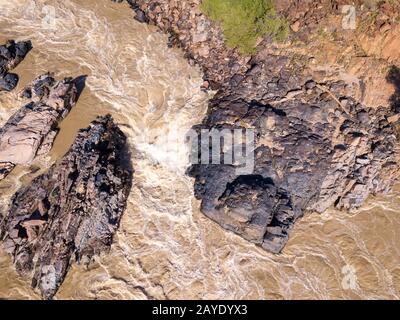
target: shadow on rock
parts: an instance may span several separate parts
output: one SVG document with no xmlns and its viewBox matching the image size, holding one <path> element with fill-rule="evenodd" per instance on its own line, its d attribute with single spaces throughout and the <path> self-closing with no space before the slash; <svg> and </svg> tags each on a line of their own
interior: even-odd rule
<svg viewBox="0 0 400 320">
<path fill-rule="evenodd" d="M 392 66 L 389 71 L 387 77 L 387 81 L 395 86 L 395 93 L 391 96 L 390 100 L 391 106 L 396 113 L 400 113 L 400 68 L 396 66 Z"/>
<path fill-rule="evenodd" d="M 73 84 L 74 83 L 77 90 L 76 96 L 78 101 L 86 85 L 86 83 L 87 75 L 82 75 L 78 77 L 77 77 L 73 80 Z"/>
</svg>

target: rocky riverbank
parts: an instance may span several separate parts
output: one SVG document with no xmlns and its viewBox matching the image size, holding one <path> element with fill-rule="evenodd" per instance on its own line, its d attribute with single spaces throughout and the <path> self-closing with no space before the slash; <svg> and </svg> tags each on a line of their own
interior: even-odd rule
<svg viewBox="0 0 400 320">
<path fill-rule="evenodd" d="M 276 1 L 277 11 L 288 19 L 292 32 L 286 43 L 278 44 L 267 38 L 260 42 L 257 54 L 252 57 L 242 57 L 233 49 L 228 49 L 224 43 L 222 31 L 216 23 L 210 21 L 199 10 L 199 1 L 138 1 L 129 0 L 138 20 L 154 24 L 171 35 L 191 59 L 203 68 L 206 83 L 219 90 L 210 103 L 208 114 L 202 123 L 194 129 L 220 130 L 255 129 L 255 168 L 252 174 L 238 175 L 235 165 L 226 164 L 216 165 L 195 164 L 187 172 L 195 178 L 195 194 L 202 202 L 202 212 L 226 228 L 274 253 L 281 252 L 296 220 L 308 211 L 322 212 L 331 206 L 346 209 L 358 208 L 371 193 L 388 192 L 398 177 L 398 116 L 395 111 L 393 81 L 388 81 L 390 74 L 396 74 L 396 67 L 389 68 L 394 58 L 362 56 L 352 47 L 351 40 L 361 38 L 360 31 L 343 30 L 340 1 Z M 382 25 L 375 21 L 369 24 L 373 37 Z M 395 20 L 388 15 L 383 22 L 391 26 L 390 30 L 397 28 Z M 359 4 L 363 24 L 369 16 L 369 11 Z M 320 34 L 320 30 L 339 39 L 324 39 L 312 36 Z M 330 62 L 322 55 L 329 49 L 335 55 Z M 342 48 L 348 48 L 346 57 L 340 60 Z M 389 8 L 382 6 L 376 9 L 381 13 Z M 380 74 L 375 71 L 378 67 L 387 71 Z M 379 90 L 371 89 L 379 80 Z M 378 90 L 388 93 L 379 95 Z"/>
<path fill-rule="evenodd" d="M 155 25 L 170 35 L 170 45 L 175 45 L 183 49 L 190 63 L 197 63 L 202 69 L 204 73 L 204 88 L 217 89 L 221 87 L 229 87 L 231 81 L 237 81 L 238 77 L 246 72 L 249 57 L 243 57 L 235 50 L 227 48 L 224 43 L 223 33 L 220 27 L 208 19 L 199 9 L 200 0 L 178 1 L 152 1 L 142 0 L 134 1 L 127 1 L 136 13 L 136 19 L 143 22 Z M 118 3 L 124 0 L 117 0 Z"/>
</svg>

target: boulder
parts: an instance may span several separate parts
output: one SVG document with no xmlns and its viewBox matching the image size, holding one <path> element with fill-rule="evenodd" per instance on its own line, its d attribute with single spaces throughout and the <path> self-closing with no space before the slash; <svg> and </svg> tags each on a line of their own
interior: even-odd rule
<svg viewBox="0 0 400 320">
<path fill-rule="evenodd" d="M 37 157 L 46 154 L 51 148 L 58 131 L 58 125 L 66 116 L 77 101 L 78 95 L 77 80 L 70 78 L 66 78 L 60 81 L 56 81 L 50 74 L 45 74 L 34 80 L 31 86 L 25 88 L 22 95 L 30 101 L 15 113 L 0 130 L 0 179 L 4 178 L 13 168 L 16 165 L 23 165 L 28 164 Z"/>
</svg>

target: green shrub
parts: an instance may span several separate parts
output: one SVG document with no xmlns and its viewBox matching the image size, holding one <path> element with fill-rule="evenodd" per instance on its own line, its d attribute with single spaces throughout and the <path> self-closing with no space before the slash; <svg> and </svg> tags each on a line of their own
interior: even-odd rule
<svg viewBox="0 0 400 320">
<path fill-rule="evenodd" d="M 255 52 L 256 43 L 258 38 L 267 35 L 271 35 L 276 40 L 282 40 L 288 36 L 288 25 L 285 19 L 278 17 L 275 12 L 272 0 L 202 0 L 201 9 L 211 20 L 220 22 L 223 30 L 227 45 L 234 48 L 238 48 L 241 53 L 247 55 Z"/>
</svg>

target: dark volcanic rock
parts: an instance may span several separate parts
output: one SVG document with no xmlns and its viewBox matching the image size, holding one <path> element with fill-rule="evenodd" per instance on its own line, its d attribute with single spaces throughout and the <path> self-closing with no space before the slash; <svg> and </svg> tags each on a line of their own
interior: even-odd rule
<svg viewBox="0 0 400 320">
<path fill-rule="evenodd" d="M 238 165 L 226 164 L 194 164 L 188 172 L 195 178 L 195 193 L 197 198 L 202 200 L 201 210 L 208 216 L 226 228 L 274 253 L 282 251 L 295 221 L 307 210 L 322 212 L 331 206 L 347 209 L 357 208 L 365 201 L 369 194 L 388 191 L 398 176 L 398 144 L 394 129 L 390 122 L 392 114 L 387 108 L 370 108 L 346 96 L 346 84 L 342 82 L 316 83 L 289 66 L 288 60 L 281 57 L 268 57 L 233 90 L 220 91 L 211 102 L 207 116 L 201 125 L 194 127 L 198 130 L 255 129 L 254 158 L 254 171 L 242 175 L 236 171 Z"/>
<path fill-rule="evenodd" d="M 109 249 L 114 234 L 118 227 L 131 186 L 132 174 L 126 147 L 126 137 L 114 123 L 111 116 L 100 117 L 86 129 L 80 131 L 71 149 L 64 157 L 58 167 L 53 167 L 45 174 L 35 179 L 30 185 L 19 190 L 14 196 L 8 213 L 1 226 L 4 249 L 12 255 L 18 272 L 24 274 L 33 271 L 32 287 L 39 289 L 44 298 L 52 298 L 65 278 L 73 258 L 79 262 L 83 258 L 87 260 Z"/>
<path fill-rule="evenodd" d="M 22 41 L 17 43 L 13 40 L 9 40 L 5 45 L 0 45 L 0 91 L 10 91 L 15 88 L 18 82 L 18 75 L 14 74 L 8 72 L 13 69 L 24 59 L 28 52 L 32 49 L 32 45 L 30 41 Z"/>
<path fill-rule="evenodd" d="M 28 87 L 23 91 L 22 95 L 31 101 L 16 112 L 0 130 L 0 180 L 6 176 L 17 164 L 29 164 L 35 157 L 46 154 L 51 148 L 58 131 L 58 124 L 64 119 L 76 102 L 78 98 L 77 80 L 71 78 L 67 78 L 61 81 L 57 81 L 48 74 L 44 74 L 33 81 L 32 85 Z"/>
</svg>

